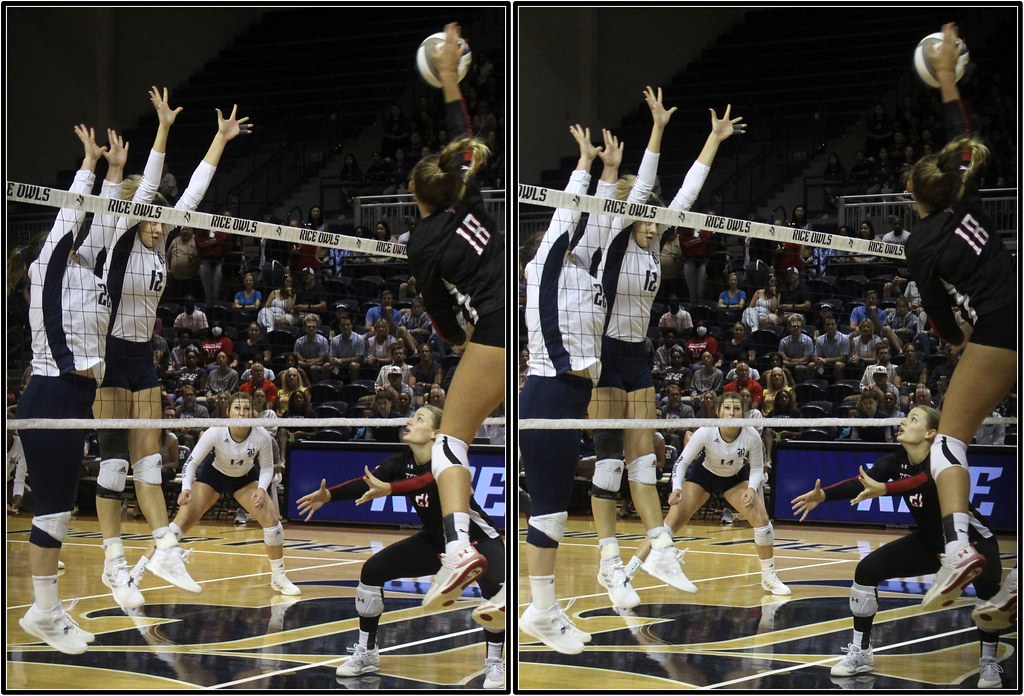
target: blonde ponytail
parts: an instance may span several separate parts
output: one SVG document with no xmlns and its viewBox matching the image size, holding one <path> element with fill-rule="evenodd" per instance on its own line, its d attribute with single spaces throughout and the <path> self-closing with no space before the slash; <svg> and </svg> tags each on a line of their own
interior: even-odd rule
<svg viewBox="0 0 1024 696">
<path fill-rule="evenodd" d="M 987 159 L 989 151 L 986 146 L 974 138 L 963 136 L 948 143 L 937 153 L 923 158 L 914 165 L 910 174 L 915 199 L 932 212 L 952 206 L 959 198 L 962 186 L 968 182 L 975 176 Z M 969 161 L 965 170 L 961 172 L 965 152 L 969 153 Z"/>
<path fill-rule="evenodd" d="M 448 143 L 439 154 L 425 157 L 416 164 L 411 173 L 416 199 L 434 212 L 449 207 L 464 196 L 467 182 L 486 162 L 490 155 L 490 149 L 484 141 L 467 137 L 462 137 Z M 470 162 L 465 171 L 462 170 L 466 152 L 470 152 Z"/>
</svg>

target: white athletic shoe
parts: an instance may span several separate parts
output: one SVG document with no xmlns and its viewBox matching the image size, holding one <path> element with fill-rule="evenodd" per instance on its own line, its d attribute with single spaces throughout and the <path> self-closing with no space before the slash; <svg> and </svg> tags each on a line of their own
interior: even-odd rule
<svg viewBox="0 0 1024 696">
<path fill-rule="evenodd" d="M 341 677 L 353 677 L 369 673 L 379 672 L 381 665 L 378 648 L 368 650 L 358 643 L 348 650 L 354 654 L 336 669 L 336 676 Z"/>
<path fill-rule="evenodd" d="M 241 508 L 236 510 L 234 521 L 234 525 L 244 525 L 247 523 L 247 519 L 245 510 Z"/>
<path fill-rule="evenodd" d="M 841 661 L 831 668 L 831 675 L 838 677 L 849 677 L 864 673 L 873 671 L 875 667 L 872 650 L 871 648 L 863 649 L 854 643 L 850 643 L 847 648 L 843 648 L 845 654 Z"/>
<path fill-rule="evenodd" d="M 136 608 L 144 604 L 145 600 L 129 572 L 125 556 L 116 559 L 105 561 L 104 569 L 101 575 L 101 579 L 104 585 L 111 589 L 115 601 L 123 608 Z"/>
<path fill-rule="evenodd" d="M 557 604 L 548 610 L 543 612 L 539 610 L 531 603 L 520 618 L 518 626 L 525 634 L 543 643 L 553 650 L 563 654 L 580 654 L 584 648 L 584 641 L 575 634 L 575 628 L 572 623 Z"/>
<path fill-rule="evenodd" d="M 290 581 L 284 572 L 276 573 L 272 573 L 271 584 L 272 589 L 286 596 L 294 596 L 301 595 L 301 590 Z"/>
<path fill-rule="evenodd" d="M 485 628 L 496 631 L 505 629 L 506 623 L 506 602 L 505 585 L 502 583 L 501 590 L 489 599 L 482 598 L 480 605 L 472 611 L 471 617 L 474 621 Z"/>
<path fill-rule="evenodd" d="M 721 524 L 730 525 L 734 523 L 733 513 L 727 506 L 723 510 L 721 518 Z"/>
<path fill-rule="evenodd" d="M 422 608 L 432 609 L 453 604 L 459 597 L 463 589 L 485 571 L 488 566 L 486 558 L 476 550 L 475 545 L 469 544 L 454 554 L 440 554 L 442 564 L 422 601 Z"/>
<path fill-rule="evenodd" d="M 202 593 L 202 587 L 192 579 L 185 567 L 184 562 L 186 557 L 178 544 L 165 549 L 157 548 L 146 569 L 164 580 L 186 591 L 197 593 Z"/>
<path fill-rule="evenodd" d="M 941 565 L 921 603 L 922 608 L 932 609 L 951 605 L 962 593 L 965 586 L 984 571 L 987 561 L 970 543 L 964 542 L 952 554 L 940 554 Z"/>
<path fill-rule="evenodd" d="M 87 643 L 96 638 L 92 634 L 83 630 L 74 622 L 61 604 L 49 611 L 40 610 L 34 603 L 19 621 L 21 628 L 34 637 L 42 640 L 56 650 L 68 654 L 83 654 L 87 649 Z"/>
<path fill-rule="evenodd" d="M 145 557 L 142 555 L 130 572 L 131 577 L 137 587 L 141 587 L 141 583 L 145 575 L 148 564 L 148 559 L 144 562 Z"/>
<path fill-rule="evenodd" d="M 790 588 L 781 582 L 774 571 L 766 572 L 762 573 L 761 585 L 764 590 L 771 592 L 773 595 L 784 596 L 792 595 Z"/>
<path fill-rule="evenodd" d="M 988 631 L 996 631 L 1008 628 L 1016 622 L 1017 608 L 1017 569 L 1015 566 L 1004 581 L 999 591 L 992 597 L 987 600 L 980 601 L 972 613 L 972 617 L 976 624 Z"/>
<path fill-rule="evenodd" d="M 503 662 L 500 658 L 487 658 L 484 669 L 485 675 L 483 686 L 486 689 L 503 689 L 505 685 L 505 666 Z"/>
<path fill-rule="evenodd" d="M 65 565 L 63 561 L 59 560 L 58 561 L 58 566 L 57 564 L 58 571 L 66 570 L 65 569 Z"/>
<path fill-rule="evenodd" d="M 652 549 L 647 558 L 641 565 L 641 569 L 661 581 L 679 590 L 694 593 L 698 591 L 696 585 L 689 580 L 683 572 L 682 565 L 685 551 L 680 552 L 673 546 L 669 546 L 659 549 Z"/>
<path fill-rule="evenodd" d="M 981 657 L 979 665 L 979 673 L 978 688 L 1002 688 L 1002 679 L 1000 675 L 1003 671 L 1001 667 L 995 659 L 990 657 Z"/>
<path fill-rule="evenodd" d="M 613 562 L 602 562 L 597 573 L 597 579 L 599 584 L 606 589 L 614 606 L 629 608 L 639 605 L 641 600 L 638 594 L 631 584 L 621 560 L 617 559 Z"/>
</svg>

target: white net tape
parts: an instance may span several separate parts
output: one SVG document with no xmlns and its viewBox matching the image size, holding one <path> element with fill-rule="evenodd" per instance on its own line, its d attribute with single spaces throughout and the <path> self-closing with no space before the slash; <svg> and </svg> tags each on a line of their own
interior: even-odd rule
<svg viewBox="0 0 1024 696">
<path fill-rule="evenodd" d="M 267 428 L 284 427 L 308 429 L 312 428 L 404 426 L 409 422 L 409 418 L 191 418 L 169 419 L 64 419 L 37 418 L 33 419 L 7 419 L 5 430 L 36 429 L 170 429 L 204 429 L 212 427 L 250 427 L 261 426 Z M 505 425 L 505 417 L 487 418 L 482 425 Z"/>
<path fill-rule="evenodd" d="M 816 428 L 838 426 L 868 427 L 873 426 L 897 426 L 903 418 L 773 418 L 767 417 L 734 419 L 723 418 L 614 419 L 522 419 L 517 422 L 519 430 L 530 429 L 550 430 L 567 429 L 585 429 L 589 430 L 606 429 L 676 429 L 706 427 L 733 427 Z M 1017 418 L 998 417 L 985 418 L 984 424 L 1017 424 Z"/>
</svg>

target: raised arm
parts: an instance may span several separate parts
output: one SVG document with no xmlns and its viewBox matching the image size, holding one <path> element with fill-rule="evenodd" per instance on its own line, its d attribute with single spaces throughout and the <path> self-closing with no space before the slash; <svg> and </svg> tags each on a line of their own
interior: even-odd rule
<svg viewBox="0 0 1024 696">
<path fill-rule="evenodd" d="M 73 127 L 75 134 L 83 145 L 83 158 L 82 163 L 69 189 L 72 194 L 90 194 L 95 181 L 95 170 L 96 164 L 107 148 L 96 146 L 94 129 L 87 127 L 84 123 Z M 72 208 L 60 208 L 53 225 L 40 251 L 37 263 L 48 264 L 57 244 L 70 234 L 73 239 L 80 229 L 86 212 Z"/>
<path fill-rule="evenodd" d="M 186 189 L 175 204 L 176 209 L 194 211 L 202 200 L 208 188 L 227 143 L 232 140 L 240 134 L 248 135 L 253 132 L 253 125 L 248 123 L 249 117 L 237 118 L 237 103 L 233 108 L 228 118 L 224 118 L 220 108 L 216 109 L 218 124 L 218 129 L 202 161 L 197 167 L 192 176 Z"/>
<path fill-rule="evenodd" d="M 681 187 L 669 206 L 672 210 L 689 211 L 696 200 L 705 181 L 720 144 L 735 133 L 745 133 L 746 125 L 742 123 L 742 117 L 731 118 L 731 103 L 726 108 L 723 118 L 719 119 L 715 110 L 710 108 L 711 120 L 711 130 L 703 147 L 697 159 L 688 172 Z"/>
</svg>

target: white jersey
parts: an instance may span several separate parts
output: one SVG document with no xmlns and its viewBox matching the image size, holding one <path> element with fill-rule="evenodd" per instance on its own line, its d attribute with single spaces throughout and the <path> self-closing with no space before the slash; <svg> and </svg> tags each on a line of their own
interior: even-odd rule
<svg viewBox="0 0 1024 696">
<path fill-rule="evenodd" d="M 590 273 L 588 265 L 571 251 L 572 237 L 581 217 L 580 212 L 566 209 L 556 209 L 534 257 L 527 263 L 525 271 L 527 283 L 526 314 L 529 351 L 529 374 L 547 377 L 557 376 L 572 371 L 587 371 L 595 381 L 600 373 L 600 341 L 604 325 L 605 307 L 602 289 L 596 278 Z M 575 170 L 565 191 L 572 194 L 585 194 L 591 177 L 587 172 Z"/>
<path fill-rule="evenodd" d="M 673 489 L 681 489 L 686 470 L 697 458 L 702 451 L 705 456 L 702 466 L 717 476 L 725 478 L 737 475 L 745 465 L 750 464 L 749 486 L 756 490 L 763 479 L 764 455 L 763 443 L 760 436 L 754 428 L 744 427 L 733 441 L 725 441 L 718 427 L 701 427 L 692 436 L 674 465 L 672 477 Z"/>
<path fill-rule="evenodd" d="M 112 243 L 107 248 L 108 254 L 104 271 L 112 299 L 110 335 L 129 342 L 147 342 L 151 339 L 158 306 L 167 282 L 167 273 L 164 244 L 150 249 L 144 246 L 135 231 L 132 218 L 118 218 L 115 223 Z M 174 207 L 180 210 L 195 210 L 205 194 L 216 168 L 201 161 L 192 177 L 188 187 Z M 147 186 L 140 185 L 133 200 L 149 204 L 153 199 L 151 179 L 147 181 L 152 169 L 151 163 L 147 163 L 146 173 L 143 178 Z M 119 196 L 120 186 L 108 187 L 105 182 L 103 191 Z M 151 152 L 151 161 L 162 163 L 162 153 Z"/>
<path fill-rule="evenodd" d="M 29 266 L 30 294 L 29 319 L 31 334 L 33 374 L 54 377 L 75 371 L 91 373 L 98 381 L 102 378 L 104 368 L 105 340 L 109 322 L 110 304 L 107 290 L 100 278 L 89 268 L 71 258 L 73 243 L 85 217 L 84 211 L 61 208 L 36 260 Z M 78 194 L 90 194 L 95 178 L 92 172 L 81 170 L 76 173 L 70 192 Z"/>
<path fill-rule="evenodd" d="M 5 481 L 10 480 L 13 472 L 13 483 L 12 496 L 23 496 L 24 492 L 27 467 L 22 443 L 18 434 L 14 432 L 12 440 L 12 444 L 6 455 L 6 472 Z"/>
<path fill-rule="evenodd" d="M 271 436 L 263 427 L 252 427 L 248 436 L 240 442 L 233 440 L 228 427 L 214 427 L 207 430 L 202 434 L 185 463 L 182 486 L 182 491 L 191 489 L 198 467 L 211 453 L 214 453 L 213 466 L 225 476 L 240 477 L 246 474 L 256 465 L 260 466 L 259 487 L 266 489 L 272 480 L 274 462 Z"/>
</svg>

